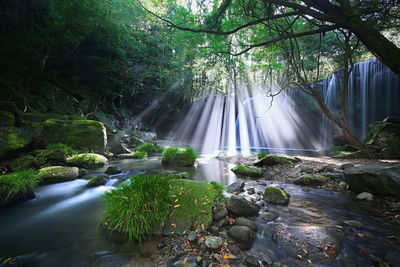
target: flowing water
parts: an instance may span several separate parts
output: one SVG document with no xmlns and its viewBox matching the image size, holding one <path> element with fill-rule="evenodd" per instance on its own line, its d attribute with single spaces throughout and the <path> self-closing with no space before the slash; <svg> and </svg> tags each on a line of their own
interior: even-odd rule
<svg viewBox="0 0 400 267">
<path fill-rule="evenodd" d="M 0 212 L 0 259 L 22 255 L 28 259 L 26 266 L 87 266 L 94 254 L 103 251 L 111 251 L 118 254 L 120 244 L 108 240 L 99 229 L 104 204 L 100 198 L 101 194 L 112 187 L 117 182 L 122 182 L 134 174 L 146 172 L 151 173 L 188 171 L 192 179 L 207 181 L 215 181 L 228 185 L 238 179 L 230 169 L 234 166 L 223 160 L 210 157 L 200 157 L 196 168 L 167 168 L 162 165 L 160 158 L 155 157 L 144 160 L 125 160 L 112 162 L 124 171 L 120 174 L 111 176 L 112 180 L 107 185 L 93 188 L 85 188 L 87 181 L 80 179 L 68 182 L 38 187 L 35 191 L 36 198 Z M 259 218 L 255 219 L 258 225 L 257 238 L 249 252 L 261 256 L 266 253 L 275 260 L 295 266 L 296 262 L 291 258 L 270 239 L 275 225 L 280 224 L 292 227 L 324 229 L 328 227 L 343 226 L 343 221 L 355 219 L 363 223 L 367 232 L 374 237 L 360 238 L 356 236 L 357 229 L 350 227 L 343 227 L 346 234 L 342 241 L 343 249 L 333 265 L 338 266 L 370 266 L 370 254 L 389 260 L 394 264 L 400 264 L 400 251 L 384 237 L 400 234 L 399 225 L 373 215 L 381 208 L 379 202 L 355 202 L 351 193 L 335 193 L 320 189 L 304 190 L 300 187 L 287 183 L 280 184 L 292 195 L 289 207 L 269 205 L 267 210 L 279 213 L 279 217 L 276 221 L 268 223 Z M 256 181 L 246 180 L 246 188 L 253 187 L 261 192 L 266 186 Z M 91 171 L 93 175 L 103 174 L 105 167 Z M 277 183 L 268 180 L 267 184 Z"/>
</svg>

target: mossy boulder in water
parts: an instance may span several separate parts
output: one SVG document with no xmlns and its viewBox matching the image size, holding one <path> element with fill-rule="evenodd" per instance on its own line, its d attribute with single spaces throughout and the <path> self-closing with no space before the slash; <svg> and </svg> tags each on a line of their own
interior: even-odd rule
<svg viewBox="0 0 400 267">
<path fill-rule="evenodd" d="M 67 164 L 88 169 L 101 167 L 105 165 L 109 161 L 103 156 L 98 154 L 90 153 L 86 153 L 84 154 L 80 154 L 71 156 L 66 159 Z"/>
<path fill-rule="evenodd" d="M 183 148 L 173 147 L 169 147 L 165 149 L 164 150 L 162 154 L 162 163 L 166 165 L 185 166 L 193 166 L 195 161 L 197 157 L 197 154 L 192 148 L 188 147 Z"/>
<path fill-rule="evenodd" d="M 22 150 L 32 143 L 33 139 L 33 135 L 29 132 L 18 128 L 12 127 L 0 127 L 0 158 L 8 157 L 12 154 L 14 154 L 19 151 Z"/>
<path fill-rule="evenodd" d="M 0 126 L 15 126 L 15 118 L 13 113 L 6 111 L 1 111 L 0 109 Z"/>
<path fill-rule="evenodd" d="M 10 165 L 12 171 L 20 171 L 31 168 L 37 168 L 39 165 L 39 163 L 35 157 L 31 155 L 26 155 L 19 157 L 12 161 Z"/>
<path fill-rule="evenodd" d="M 91 179 L 89 181 L 86 186 L 87 187 L 89 188 L 98 186 L 103 185 L 104 185 L 111 179 L 106 175 L 101 175 L 94 177 Z"/>
<path fill-rule="evenodd" d="M 373 123 L 368 126 L 368 130 L 363 142 L 369 145 L 376 146 L 379 152 L 377 156 L 381 158 L 394 159 L 400 158 L 400 117 L 389 117 L 381 121 L 377 121 Z"/>
<path fill-rule="evenodd" d="M 100 122 L 89 120 L 65 120 L 49 119 L 42 124 L 43 128 L 42 136 L 43 135 L 42 145 L 46 145 L 58 143 L 69 145 L 75 148 L 86 149 L 102 153 L 104 152 L 107 142 L 106 131 L 104 125 Z"/>
<path fill-rule="evenodd" d="M 264 196 L 264 200 L 271 203 L 283 205 L 288 205 L 290 200 L 290 195 L 281 188 L 279 187 L 268 187 L 265 189 Z"/>
<path fill-rule="evenodd" d="M 320 186 L 325 184 L 329 181 L 328 180 L 326 177 L 313 175 L 307 174 L 308 175 L 303 175 L 293 180 L 293 183 L 297 185 L 316 186 Z"/>
<path fill-rule="evenodd" d="M 51 167 L 46 167 L 39 170 L 38 175 L 38 176 L 41 180 L 42 185 L 43 184 L 49 184 L 61 182 L 70 181 L 78 178 L 79 176 L 79 170 L 77 167 L 55 166 L 49 166 Z"/>
<path fill-rule="evenodd" d="M 291 164 L 299 161 L 297 160 L 299 159 L 294 159 L 286 157 L 274 155 L 268 155 L 264 157 L 253 162 L 255 163 L 252 163 L 256 166 L 272 166 L 282 164 Z"/>
<path fill-rule="evenodd" d="M 243 165 L 238 165 L 231 169 L 234 173 L 245 176 L 256 177 L 260 177 L 264 174 L 263 170 L 245 165 L 241 164 Z"/>
</svg>

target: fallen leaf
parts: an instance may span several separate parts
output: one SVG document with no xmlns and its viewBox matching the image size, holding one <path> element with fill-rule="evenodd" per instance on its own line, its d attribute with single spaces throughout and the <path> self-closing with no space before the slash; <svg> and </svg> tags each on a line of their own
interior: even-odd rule
<svg viewBox="0 0 400 267">
<path fill-rule="evenodd" d="M 308 263 L 311 264 L 312 264 L 312 261 L 311 260 L 307 260 Z"/>
<path fill-rule="evenodd" d="M 171 225 L 174 229 L 176 226 L 176 224 L 171 224 Z"/>
<path fill-rule="evenodd" d="M 181 206 L 182 205 L 177 204 L 179 205 L 175 205 L 174 208 L 177 208 Z"/>
<path fill-rule="evenodd" d="M 363 238 L 364 236 L 364 234 L 362 233 L 357 233 L 357 235 L 358 237 Z"/>
<path fill-rule="evenodd" d="M 177 196 L 175 195 L 170 196 L 175 198 Z"/>
<path fill-rule="evenodd" d="M 197 197 L 194 202 L 195 204 L 196 206 L 198 201 L 197 199 Z"/>
<path fill-rule="evenodd" d="M 302 259 L 302 256 L 301 255 L 297 255 L 298 258 L 301 259 Z"/>
<path fill-rule="evenodd" d="M 201 224 L 201 227 L 204 232 L 205 228 L 204 224 Z"/>
<path fill-rule="evenodd" d="M 307 250 L 303 248 L 303 252 L 306 254 L 308 254 L 308 251 Z"/>
<path fill-rule="evenodd" d="M 183 266 L 184 265 L 187 263 L 188 257 L 185 257 L 182 262 Z"/>
</svg>

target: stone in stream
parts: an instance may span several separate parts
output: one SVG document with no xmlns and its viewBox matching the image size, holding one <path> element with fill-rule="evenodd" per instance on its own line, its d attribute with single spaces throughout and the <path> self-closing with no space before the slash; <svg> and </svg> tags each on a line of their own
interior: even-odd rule
<svg viewBox="0 0 400 267">
<path fill-rule="evenodd" d="M 239 217 L 235 219 L 235 225 L 244 226 L 246 226 L 253 230 L 255 232 L 257 231 L 257 227 L 256 223 L 251 220 L 248 219 L 244 217 Z"/>
<path fill-rule="evenodd" d="M 360 222 L 356 220 L 348 220 L 344 221 L 344 224 L 357 228 L 363 228 L 363 224 Z"/>
<path fill-rule="evenodd" d="M 372 201 L 373 199 L 373 195 L 367 192 L 363 192 L 359 194 L 355 197 L 359 200 L 363 200 Z"/>
<path fill-rule="evenodd" d="M 231 212 L 240 216 L 253 216 L 258 215 L 260 208 L 259 206 L 252 203 L 243 198 L 236 196 L 232 196 L 229 200 L 227 204 L 227 209 Z"/>
<path fill-rule="evenodd" d="M 348 168 L 344 170 L 346 183 L 349 184 L 351 190 L 356 193 L 369 192 L 375 195 L 383 195 L 387 196 L 394 195 L 400 195 L 400 164 L 395 164 L 376 163 L 370 164 Z"/>
<path fill-rule="evenodd" d="M 195 231 L 191 231 L 188 235 L 188 241 L 192 243 L 193 243 L 197 242 L 198 238 L 197 233 Z"/>
<path fill-rule="evenodd" d="M 305 166 L 301 168 L 301 172 L 308 173 L 308 174 L 312 174 L 314 171 L 314 169 L 313 168 L 308 166 Z"/>
<path fill-rule="evenodd" d="M 265 189 L 264 196 L 264 200 L 271 203 L 283 205 L 288 205 L 290 200 L 290 195 L 281 188 L 279 187 L 268 187 Z"/>
<path fill-rule="evenodd" d="M 260 267 L 262 263 L 257 257 L 251 255 L 247 255 L 249 256 L 246 256 L 246 260 L 245 261 L 248 266 L 255 267 Z"/>
<path fill-rule="evenodd" d="M 249 188 L 248 190 L 247 188 L 247 192 L 250 196 L 251 195 L 255 194 L 255 189 L 253 188 Z"/>
<path fill-rule="evenodd" d="M 347 189 L 348 188 L 348 184 L 344 181 L 340 181 L 339 183 L 339 187 L 342 189 Z"/>
<path fill-rule="evenodd" d="M 38 176 L 41 180 L 41 184 L 49 184 L 63 182 L 70 181 L 78 178 L 79 176 L 79 170 L 77 167 L 55 166 L 49 166 L 51 167 L 46 167 L 39 170 L 38 175 Z"/>
<path fill-rule="evenodd" d="M 121 168 L 118 166 L 109 166 L 105 172 L 105 174 L 107 174 L 112 175 L 121 173 Z"/>
<path fill-rule="evenodd" d="M 226 207 L 221 207 L 221 208 L 216 210 L 216 211 L 213 212 L 213 217 L 214 221 L 217 221 L 221 219 L 226 217 L 228 214 L 228 209 L 227 211 Z"/>
<path fill-rule="evenodd" d="M 108 163 L 108 159 L 101 155 L 92 153 L 86 153 L 84 154 L 80 154 L 71 156 L 66 159 L 67 164 L 70 165 L 84 168 L 88 169 L 101 167 Z"/>
<path fill-rule="evenodd" d="M 323 185 L 328 182 L 328 180 L 327 178 L 314 175 L 306 174 L 308 175 L 303 175 L 299 177 L 294 180 L 293 181 L 294 184 L 298 185 L 315 186 L 319 186 Z"/>
<path fill-rule="evenodd" d="M 255 234 L 253 230 L 246 226 L 240 226 L 236 225 L 232 227 L 227 231 L 228 235 L 236 241 L 246 245 L 250 243 L 254 240 L 255 236 Z"/>
<path fill-rule="evenodd" d="M 277 213 L 273 212 L 268 212 L 261 214 L 260 217 L 265 220 L 268 221 L 272 221 L 279 217 L 279 215 Z"/>
<path fill-rule="evenodd" d="M 241 182 L 238 181 L 233 183 L 228 186 L 227 185 L 226 192 L 230 193 L 234 193 L 239 194 L 244 191 L 244 189 L 245 183 L 243 181 Z"/>
<path fill-rule="evenodd" d="M 340 167 L 342 170 L 356 166 L 352 163 L 345 163 L 341 165 L 340 166 Z"/>
<path fill-rule="evenodd" d="M 212 237 L 207 237 L 205 241 L 205 246 L 210 249 L 213 250 L 218 250 L 222 245 L 222 238 L 220 237 L 214 236 L 210 236 Z"/>
<path fill-rule="evenodd" d="M 106 175 L 101 175 L 97 176 L 93 177 L 95 178 L 90 179 L 88 183 L 87 182 L 86 187 L 90 188 L 92 187 L 101 186 L 99 185 L 104 185 L 111 179 Z"/>
</svg>

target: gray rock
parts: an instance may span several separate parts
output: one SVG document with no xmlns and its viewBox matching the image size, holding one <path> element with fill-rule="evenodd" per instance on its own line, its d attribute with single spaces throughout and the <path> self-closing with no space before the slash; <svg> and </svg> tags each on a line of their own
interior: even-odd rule
<svg viewBox="0 0 400 267">
<path fill-rule="evenodd" d="M 267 212 L 265 213 L 260 215 L 261 218 L 267 221 L 272 221 L 279 217 L 280 216 L 276 213 L 272 212 Z"/>
<path fill-rule="evenodd" d="M 318 172 L 331 172 L 331 173 L 335 172 L 334 167 L 333 165 L 329 164 L 325 165 L 324 165 L 320 167 L 317 171 Z"/>
<path fill-rule="evenodd" d="M 348 220 L 344 221 L 344 224 L 357 228 L 363 228 L 363 224 L 360 222 L 356 220 Z"/>
<path fill-rule="evenodd" d="M 325 175 L 323 176 L 328 177 L 335 180 L 344 180 L 344 174 L 342 173 L 334 173 L 328 172 L 323 174 Z"/>
<path fill-rule="evenodd" d="M 290 200 L 290 195 L 281 188 L 279 187 L 268 187 L 265 189 L 264 196 L 264 200 L 271 203 L 283 205 L 288 205 Z"/>
<path fill-rule="evenodd" d="M 121 170 L 119 166 L 109 166 L 105 172 L 107 174 L 112 175 L 121 173 Z"/>
<path fill-rule="evenodd" d="M 258 215 L 260 208 L 259 206 L 252 203 L 243 198 L 236 196 L 232 196 L 229 200 L 227 204 L 227 207 L 229 211 L 234 213 L 240 216 L 253 216 Z"/>
<path fill-rule="evenodd" d="M 164 248 L 166 246 L 165 242 L 161 241 L 157 244 L 157 248 L 160 249 Z"/>
<path fill-rule="evenodd" d="M 301 172 L 308 173 L 308 174 L 312 174 L 314 171 L 314 169 L 313 168 L 308 166 L 305 166 L 301 168 Z"/>
<path fill-rule="evenodd" d="M 51 167 L 46 167 L 39 170 L 38 175 L 41 180 L 42 185 L 43 184 L 48 184 L 61 182 L 70 181 L 78 178 L 79 176 L 79 169 L 76 167 L 54 166 L 49 166 Z"/>
<path fill-rule="evenodd" d="M 196 256 L 196 262 L 197 264 L 201 264 L 202 262 L 203 261 L 201 256 Z"/>
<path fill-rule="evenodd" d="M 263 256 L 263 260 L 262 260 L 264 265 L 267 266 L 269 266 L 273 264 L 273 262 L 271 258 L 269 256 L 265 255 Z"/>
<path fill-rule="evenodd" d="M 257 258 L 255 256 L 249 255 L 250 256 L 246 256 L 246 260 L 245 261 L 248 266 L 255 267 L 260 267 L 261 265 L 261 261 Z"/>
<path fill-rule="evenodd" d="M 246 226 L 233 226 L 227 231 L 228 235 L 236 241 L 244 244 L 248 244 L 252 242 L 254 240 L 255 236 L 254 232 L 248 227 Z"/>
<path fill-rule="evenodd" d="M 195 231 L 191 231 L 188 235 L 188 241 L 192 243 L 193 243 L 197 242 L 198 238 L 197 233 Z"/>
<path fill-rule="evenodd" d="M 373 195 L 367 192 L 363 192 L 359 194 L 356 197 L 357 199 L 362 200 L 372 201 L 373 199 Z"/>
<path fill-rule="evenodd" d="M 339 183 L 339 187 L 342 189 L 347 189 L 348 188 L 348 184 L 344 181 L 340 181 Z"/>
<path fill-rule="evenodd" d="M 227 211 L 226 207 L 222 207 L 221 209 L 217 210 L 213 213 L 213 219 L 216 221 L 221 220 L 219 219 L 225 218 L 228 214 L 228 209 Z"/>
<path fill-rule="evenodd" d="M 230 193 L 234 193 L 239 194 L 244 191 L 244 189 L 245 183 L 243 182 L 235 182 L 231 184 L 226 188 L 226 192 Z"/>
<path fill-rule="evenodd" d="M 369 192 L 375 195 L 400 195 L 400 164 L 394 165 L 380 163 L 376 163 L 374 164 L 368 164 L 361 166 L 354 167 L 345 169 L 345 180 L 349 185 L 351 190 L 357 193 Z"/>
<path fill-rule="evenodd" d="M 246 226 L 253 230 L 255 232 L 257 231 L 257 227 L 256 223 L 251 220 L 248 219 L 243 217 L 239 217 L 235 219 L 235 224 L 241 226 Z"/>
<path fill-rule="evenodd" d="M 221 219 L 217 221 L 218 226 L 221 227 L 222 227 L 228 224 L 228 220 L 227 222 L 226 218 L 221 218 Z"/>
<path fill-rule="evenodd" d="M 220 237 L 215 236 L 211 236 L 211 237 L 206 238 L 205 242 L 205 246 L 210 249 L 212 250 L 216 250 L 220 248 L 222 245 L 222 238 Z"/>
<path fill-rule="evenodd" d="M 352 163 L 345 163 L 341 165 L 340 164 L 340 168 L 344 170 L 345 169 L 350 168 L 356 166 Z"/>
<path fill-rule="evenodd" d="M 293 180 L 293 183 L 297 185 L 316 186 L 320 186 L 325 184 L 328 180 L 324 177 L 314 176 L 315 175 L 306 174 L 308 175 L 303 175 Z"/>
<path fill-rule="evenodd" d="M 250 196 L 251 195 L 255 194 L 255 189 L 253 188 L 249 188 L 248 190 L 247 188 L 247 192 Z"/>
</svg>

